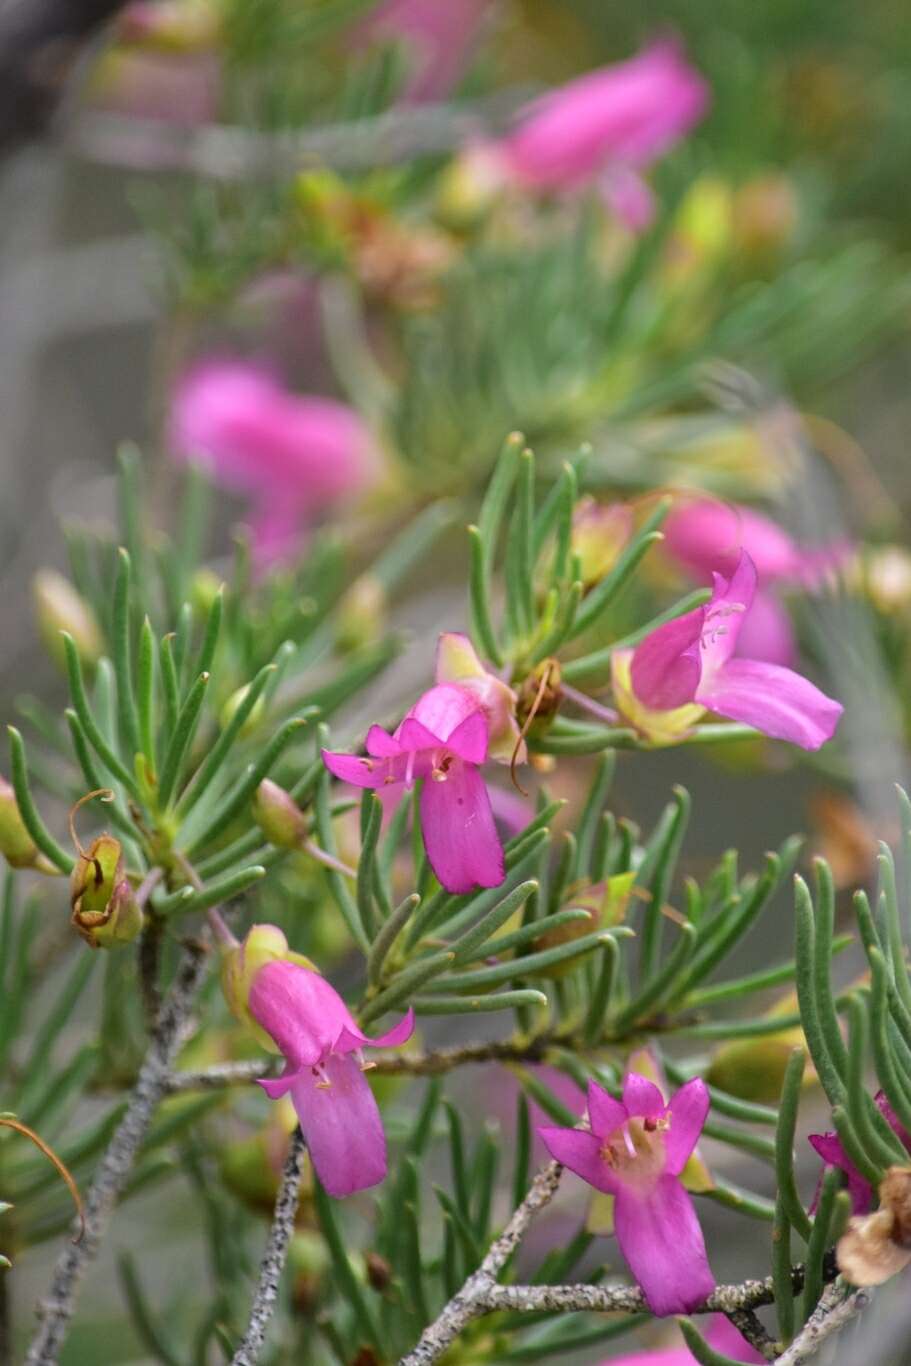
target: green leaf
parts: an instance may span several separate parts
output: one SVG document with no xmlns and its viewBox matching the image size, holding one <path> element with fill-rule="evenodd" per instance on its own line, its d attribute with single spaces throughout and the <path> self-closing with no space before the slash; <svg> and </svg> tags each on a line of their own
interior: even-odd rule
<svg viewBox="0 0 911 1366">
<path fill-rule="evenodd" d="M 25 748 L 20 732 L 14 726 L 7 726 L 10 745 L 12 783 L 20 816 L 35 846 L 66 876 L 70 873 L 74 865 L 74 860 L 54 839 L 43 823 L 31 794 Z"/>
</svg>

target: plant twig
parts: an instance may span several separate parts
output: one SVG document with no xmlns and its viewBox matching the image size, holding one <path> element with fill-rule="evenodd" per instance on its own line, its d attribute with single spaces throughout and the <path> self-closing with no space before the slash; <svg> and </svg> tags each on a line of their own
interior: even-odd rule
<svg viewBox="0 0 911 1366">
<path fill-rule="evenodd" d="M 769 1361 L 775 1360 L 779 1344 L 770 1335 L 754 1310 L 749 1307 L 730 1311 L 727 1316 L 732 1324 L 750 1344 Z"/>
<path fill-rule="evenodd" d="M 298 1126 L 293 1133 L 278 1192 L 275 1208 L 246 1332 L 232 1359 L 232 1366 L 256 1366 L 277 1299 L 280 1282 L 295 1224 L 303 1166 L 305 1146 L 301 1130 Z"/>
<path fill-rule="evenodd" d="M 497 1290 L 517 1288 L 497 1286 L 496 1277 L 512 1253 L 518 1246 L 534 1216 L 549 1203 L 557 1189 L 563 1169 L 559 1163 L 551 1162 L 536 1175 L 526 1196 L 513 1214 L 502 1234 L 492 1243 L 478 1270 L 471 1275 L 434 1322 L 425 1329 L 419 1341 L 409 1354 L 401 1359 L 400 1366 L 429 1366 L 450 1346 L 471 1320 L 487 1312 L 491 1295 Z M 526 1287 L 530 1290 L 545 1289 L 549 1287 Z"/>
<path fill-rule="evenodd" d="M 166 1090 L 171 1063 L 182 1041 L 183 1027 L 206 970 L 206 947 L 198 942 L 187 946 L 175 981 L 165 1001 L 125 1113 L 95 1173 L 85 1201 L 85 1235 L 78 1244 L 68 1244 L 57 1260 L 48 1297 L 37 1306 L 40 1324 L 27 1353 L 26 1366 L 55 1366 L 74 1308 L 78 1284 L 99 1249 L 118 1198 L 126 1182 L 155 1111 Z"/>
<path fill-rule="evenodd" d="M 825 1341 L 831 1336 L 841 1331 L 848 1323 L 868 1306 L 872 1297 L 868 1290 L 859 1289 L 845 1295 L 843 1286 L 832 1284 L 825 1290 L 816 1308 L 801 1331 L 781 1356 L 777 1358 L 776 1366 L 800 1366 L 816 1357 Z"/>
<path fill-rule="evenodd" d="M 549 1046 L 556 1041 L 544 1035 L 531 1040 L 507 1040 L 472 1043 L 418 1053 L 402 1054 L 379 1052 L 371 1057 L 373 1075 L 396 1075 L 431 1076 L 443 1074 L 462 1065 L 495 1062 L 543 1062 Z M 246 1060 L 216 1065 L 203 1071 L 172 1072 L 167 1080 L 167 1091 L 174 1092 L 214 1089 L 218 1087 L 247 1084 L 270 1074 L 271 1062 Z"/>
</svg>

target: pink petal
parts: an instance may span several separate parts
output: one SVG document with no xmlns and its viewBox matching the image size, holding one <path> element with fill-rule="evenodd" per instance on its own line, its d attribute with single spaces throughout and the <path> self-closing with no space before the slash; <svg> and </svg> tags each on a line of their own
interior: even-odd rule
<svg viewBox="0 0 911 1366">
<path fill-rule="evenodd" d="M 486 760 L 488 744 L 488 728 L 483 711 L 479 708 L 464 719 L 449 736 L 447 743 L 448 748 L 466 762 L 481 765 Z"/>
<path fill-rule="evenodd" d="M 854 1214 L 866 1214 L 873 1204 L 873 1189 L 871 1184 L 862 1176 L 848 1156 L 836 1132 L 831 1132 L 823 1134 L 812 1134 L 807 1137 L 811 1145 L 823 1160 L 826 1167 L 836 1167 L 846 1174 L 848 1190 Z M 822 1189 L 823 1169 L 821 1173 L 810 1209 L 811 1214 L 815 1212 Z"/>
<path fill-rule="evenodd" d="M 705 609 L 705 622 L 701 644 L 703 668 L 702 681 L 703 686 L 735 653 L 741 628 L 754 600 L 757 581 L 756 568 L 746 551 L 741 551 L 735 570 L 728 580 L 718 574 L 713 574 L 714 587 L 713 596 Z"/>
<path fill-rule="evenodd" d="M 321 750 L 322 758 L 329 772 L 341 780 L 361 788 L 379 788 L 385 786 L 389 770 L 386 765 L 361 756 Z"/>
<path fill-rule="evenodd" d="M 608 1136 L 628 1120 L 627 1108 L 596 1083 L 590 1080 L 588 1086 L 587 1108 L 590 1122 L 593 1133 L 601 1138 Z"/>
<path fill-rule="evenodd" d="M 708 1113 L 710 1102 L 708 1090 L 701 1078 L 694 1078 L 679 1089 L 671 1099 L 667 1108 L 670 1124 L 665 1136 L 665 1149 L 667 1156 L 666 1172 L 670 1175 L 679 1175 L 683 1170 L 699 1138 Z"/>
<path fill-rule="evenodd" d="M 368 731 L 365 742 L 365 747 L 369 756 L 378 758 L 395 757 L 401 753 L 401 747 L 398 742 L 381 727 L 373 724 Z"/>
<path fill-rule="evenodd" d="M 409 714 L 403 720 L 396 731 L 395 738 L 403 751 L 415 753 L 425 750 L 432 751 L 443 747 L 443 740 L 431 731 L 423 724 Z"/>
<path fill-rule="evenodd" d="M 277 1078 L 264 1078 L 258 1079 L 258 1083 L 269 1098 L 273 1100 L 278 1100 L 285 1096 L 302 1074 L 302 1068 L 291 1064 L 287 1064 L 282 1074 Z"/>
<path fill-rule="evenodd" d="M 807 750 L 816 750 L 833 735 L 843 711 L 841 704 L 827 696 L 808 680 L 794 672 L 776 665 L 752 660 L 730 659 L 711 679 L 702 681 L 695 700 L 721 715 L 753 726 L 768 736 L 789 741 Z"/>
<path fill-rule="evenodd" d="M 349 1056 L 329 1055 L 323 1072 L 330 1085 L 320 1086 L 320 1077 L 311 1069 L 305 1070 L 294 1084 L 292 1097 L 315 1171 L 328 1194 L 338 1198 L 381 1183 L 387 1172 L 386 1143 L 378 1107 L 369 1085 L 357 1063 Z"/>
<path fill-rule="evenodd" d="M 434 737 L 435 743 L 448 740 L 466 718 L 477 711 L 479 706 L 477 697 L 468 688 L 455 684 L 439 684 L 425 692 L 410 710 L 407 716 L 425 727 Z"/>
<path fill-rule="evenodd" d="M 750 1344 L 724 1314 L 712 1315 L 706 1339 L 713 1349 L 732 1358 L 736 1361 L 749 1364 L 765 1363 L 766 1359 Z"/>
<path fill-rule="evenodd" d="M 551 1156 L 595 1188 L 609 1194 L 616 1194 L 620 1189 L 614 1170 L 601 1156 L 601 1140 L 591 1133 L 559 1126 L 540 1126 L 538 1133 Z"/>
<path fill-rule="evenodd" d="M 270 961 L 255 974 L 249 993 L 249 1010 L 254 1019 L 272 1038 L 292 1068 L 310 1067 L 319 1062 L 330 1050 L 343 1029 L 358 1033 L 357 1026 L 344 1002 L 328 981 L 317 972 L 287 961 Z"/>
<path fill-rule="evenodd" d="M 785 667 L 791 667 L 796 659 L 796 647 L 793 629 L 788 611 L 772 592 L 760 589 L 756 594 L 751 607 L 740 627 L 737 643 L 737 653 L 740 657 L 772 663 Z"/>
<path fill-rule="evenodd" d="M 601 179 L 600 190 L 601 196 L 608 209 L 630 232 L 640 233 L 649 227 L 655 216 L 656 204 L 655 197 L 648 184 L 638 172 L 627 167 L 617 166 L 609 169 Z"/>
<path fill-rule="evenodd" d="M 660 627 L 648 635 L 634 651 L 631 664 L 631 679 L 635 695 L 645 706 L 653 710 L 671 710 L 692 701 L 699 684 L 702 668 L 699 644 L 706 616 L 706 608 L 698 608 Z"/>
<path fill-rule="evenodd" d="M 443 781 L 427 778 L 424 783 L 420 805 L 423 836 L 428 859 L 436 876 L 447 891 L 457 894 L 467 893 L 477 886 L 492 887 L 500 885 L 506 876 L 503 852 L 496 830 L 489 798 L 479 769 L 454 758 Z"/>
<path fill-rule="evenodd" d="M 664 1115 L 666 1108 L 665 1102 L 660 1089 L 644 1076 L 630 1072 L 623 1079 L 623 1104 L 629 1117 L 638 1117 L 656 1119 Z"/>
<path fill-rule="evenodd" d="M 664 1175 L 644 1196 L 622 1185 L 616 1193 L 614 1220 L 618 1244 L 653 1313 L 658 1316 L 686 1313 L 694 1309 L 714 1290 L 715 1280 L 708 1263 L 702 1232 L 690 1197 L 676 1177 Z"/>
<path fill-rule="evenodd" d="M 911 1137 L 902 1125 L 886 1097 L 881 1090 L 876 1093 L 874 1098 L 877 1106 L 898 1138 L 911 1153 Z"/>
<path fill-rule="evenodd" d="M 334 1051 L 340 1053 L 351 1051 L 367 1046 L 376 1047 L 391 1047 L 400 1045 L 412 1037 L 415 1026 L 415 1013 L 410 1007 L 401 1020 L 386 1033 L 376 1038 L 371 1038 L 358 1029 L 344 1028 L 338 1038 L 334 1046 Z"/>
</svg>

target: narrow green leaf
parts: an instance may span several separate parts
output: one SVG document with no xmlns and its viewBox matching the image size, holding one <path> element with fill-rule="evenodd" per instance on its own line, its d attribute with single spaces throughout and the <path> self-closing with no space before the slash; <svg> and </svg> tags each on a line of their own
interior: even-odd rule
<svg viewBox="0 0 911 1366">
<path fill-rule="evenodd" d="M 61 632 L 64 644 L 68 677 L 72 702 L 88 740 L 111 774 L 119 780 L 135 800 L 139 800 L 139 793 L 133 776 L 107 742 L 90 709 L 84 685 L 81 664 L 74 640 L 68 632 Z"/>
<path fill-rule="evenodd" d="M 490 588 L 488 583 L 484 545 L 479 528 L 475 526 L 468 526 L 470 556 L 469 584 L 470 632 L 480 654 L 496 667 L 502 667 L 503 657 L 498 645 L 490 611 Z"/>
<path fill-rule="evenodd" d="M 531 989 L 519 989 L 477 996 L 437 994 L 413 997 L 410 1002 L 417 1015 L 440 1015 L 488 1013 L 512 1008 L 545 1006 L 548 1000 L 542 992 Z"/>
<path fill-rule="evenodd" d="M 138 726 L 131 667 L 130 618 L 131 600 L 131 564 L 128 552 L 122 547 L 118 549 L 113 601 L 113 659 L 117 689 L 117 704 L 121 739 L 131 753 L 137 752 L 140 747 Z"/>
<path fill-rule="evenodd" d="M 179 712 L 176 725 L 167 747 L 159 781 L 158 801 L 162 810 L 168 807 L 174 789 L 179 780 L 184 759 L 193 741 L 205 699 L 210 677 L 209 673 L 203 673 L 196 680 Z"/>
<path fill-rule="evenodd" d="M 199 800 L 217 774 L 229 754 L 276 668 L 273 662 L 263 667 L 254 678 L 215 743 L 210 749 L 202 765 L 198 768 L 186 787 L 177 805 L 178 817 L 183 818 Z"/>
<path fill-rule="evenodd" d="M 74 866 L 74 860 L 54 839 L 42 821 L 31 794 L 25 748 L 20 732 L 14 726 L 8 726 L 11 762 L 11 776 L 17 805 L 23 822 L 34 844 L 63 874 L 68 875 Z"/>
<path fill-rule="evenodd" d="M 378 986 L 382 978 L 382 971 L 385 960 L 395 941 L 420 903 L 420 897 L 416 894 L 411 894 L 397 907 L 381 928 L 369 952 L 367 962 L 367 977 L 369 986 Z"/>
<path fill-rule="evenodd" d="M 313 1180 L 313 1200 L 317 1218 L 331 1257 L 337 1288 L 350 1307 L 360 1330 L 370 1342 L 379 1348 L 381 1340 L 380 1334 L 362 1288 L 355 1276 L 350 1263 L 346 1242 L 336 1222 L 334 1206 L 318 1179 Z"/>
</svg>

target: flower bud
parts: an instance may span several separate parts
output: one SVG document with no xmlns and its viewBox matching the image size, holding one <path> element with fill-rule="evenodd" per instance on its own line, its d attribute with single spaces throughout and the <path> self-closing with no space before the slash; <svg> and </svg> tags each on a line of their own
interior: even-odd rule
<svg viewBox="0 0 911 1366">
<path fill-rule="evenodd" d="M 250 685 L 246 684 L 234 692 L 223 705 L 219 718 L 222 729 L 227 728 L 235 714 L 247 695 Z M 261 720 L 265 710 L 265 698 L 260 695 L 240 730 L 241 736 L 245 736 L 255 729 Z"/>
<path fill-rule="evenodd" d="M 598 583 L 613 567 L 632 534 L 633 526 L 633 515 L 630 507 L 621 503 L 601 504 L 588 495 L 577 504 L 572 520 L 571 549 L 580 558 L 582 586 L 587 589 Z"/>
<path fill-rule="evenodd" d="M 254 796 L 253 815 L 263 834 L 271 844 L 288 849 L 299 848 L 307 838 L 308 828 L 306 818 L 289 793 L 269 779 L 263 779 Z"/>
<path fill-rule="evenodd" d="M 542 951 L 574 941 L 599 929 L 617 925 L 624 919 L 632 888 L 636 875 L 634 871 L 617 875 L 586 889 L 579 895 L 573 896 L 566 909 L 586 911 L 586 918 L 567 922 L 546 932 L 534 941 L 534 951 Z M 571 959 L 542 970 L 539 975 L 555 978 L 561 977 L 574 970 L 577 964 Z"/>
<path fill-rule="evenodd" d="M 392 1268 L 389 1262 L 375 1251 L 368 1250 L 364 1257 L 367 1280 L 371 1288 L 379 1292 L 384 1291 L 391 1282 L 393 1274 Z"/>
<path fill-rule="evenodd" d="M 121 843 L 105 833 L 94 840 L 87 851 L 79 855 L 71 876 L 71 923 L 92 948 L 108 948 L 135 940 L 143 927 L 143 914 L 124 871 Z"/>
<path fill-rule="evenodd" d="M 0 851 L 12 868 L 31 868 L 54 876 L 58 871 L 37 849 L 23 822 L 12 786 L 0 775 Z"/>
<path fill-rule="evenodd" d="M 381 582 L 370 574 L 361 576 L 353 583 L 340 602 L 335 622 L 335 636 L 337 648 L 344 652 L 351 651 L 377 643 L 385 633 L 387 622 L 387 593 Z"/>
<path fill-rule="evenodd" d="M 51 657 L 61 668 L 65 667 L 65 653 L 60 632 L 67 631 L 72 637 L 81 662 L 85 665 L 94 665 L 103 652 L 104 646 L 102 633 L 92 608 L 65 577 L 53 570 L 46 569 L 38 572 L 33 579 L 32 588 L 38 626 L 43 641 Z"/>
<path fill-rule="evenodd" d="M 734 200 L 734 229 L 736 249 L 740 255 L 762 262 L 773 260 L 792 241 L 798 222 L 798 205 L 794 188 L 788 178 L 779 174 L 768 174 L 751 179 L 737 191 Z"/>
<path fill-rule="evenodd" d="M 256 1023 L 249 1010 L 249 996 L 255 976 L 268 962 L 283 961 L 295 963 L 316 972 L 315 965 L 305 956 L 290 950 L 286 937 L 279 927 L 268 923 L 251 926 L 242 943 L 228 949 L 223 955 L 221 973 L 223 993 L 229 1008 L 238 1020 L 248 1027 L 262 1045 L 272 1052 L 279 1051 L 271 1037 Z"/>
</svg>

